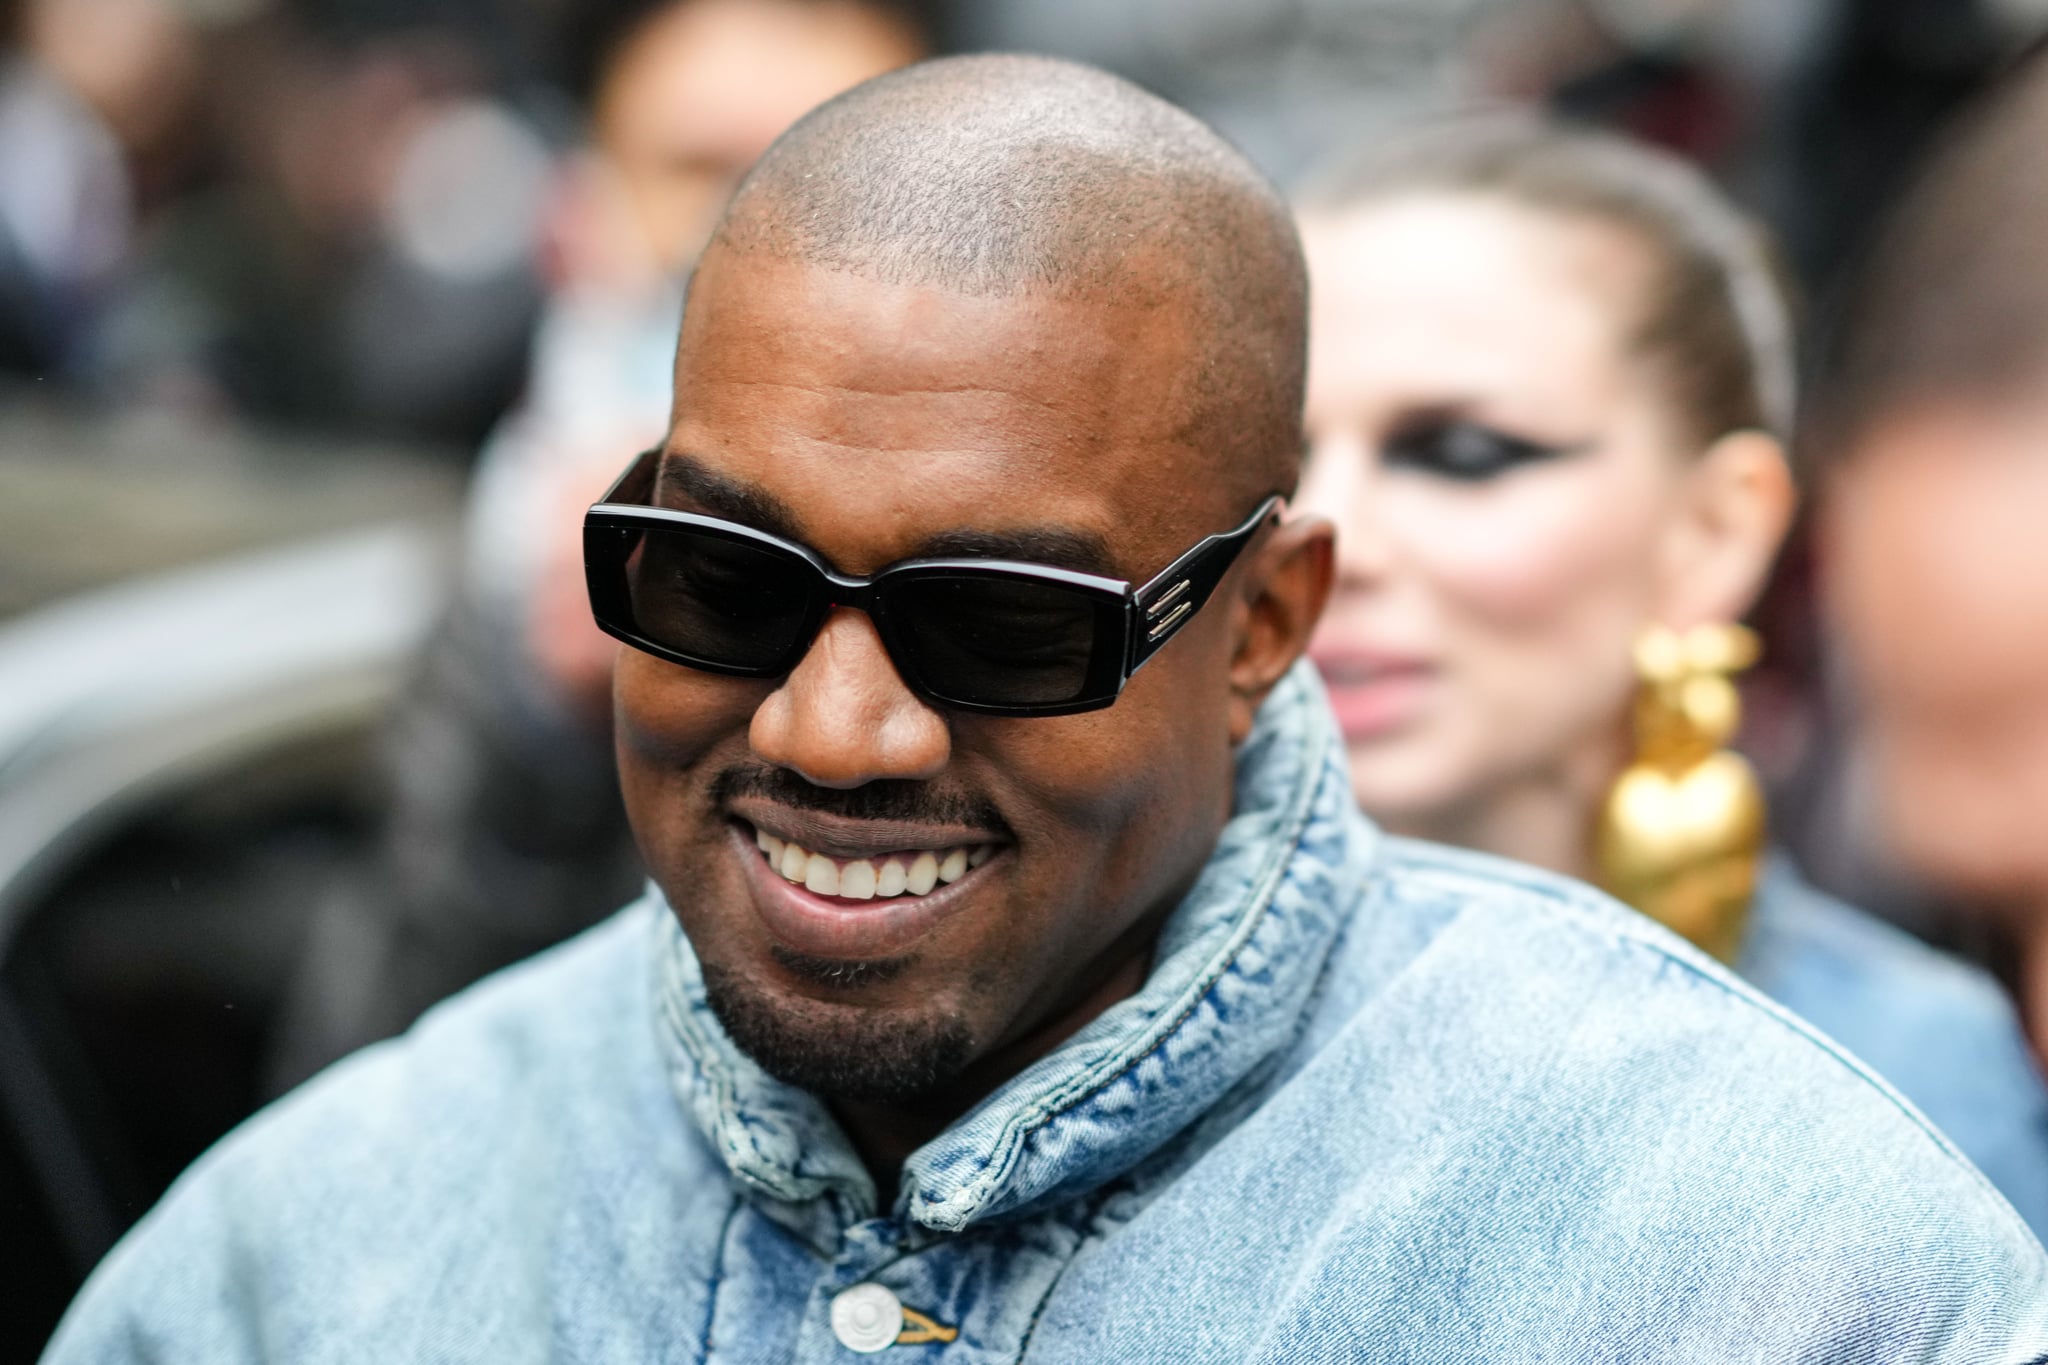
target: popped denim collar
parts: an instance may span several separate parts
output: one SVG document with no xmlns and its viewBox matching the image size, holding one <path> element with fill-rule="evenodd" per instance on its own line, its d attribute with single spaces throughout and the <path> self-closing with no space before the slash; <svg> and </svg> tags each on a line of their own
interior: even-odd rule
<svg viewBox="0 0 2048 1365">
<path fill-rule="evenodd" d="M 1343 917 L 1358 903 L 1380 840 L 1352 803 L 1342 746 L 1320 684 L 1306 663 L 1298 664 L 1268 698 L 1238 755 L 1233 813 L 1194 888 L 1164 925 L 1152 972 L 1142 986 L 984 1099 L 905 1161 L 895 1214 L 904 1224 L 943 1234 L 1089 1190 L 1123 1173 L 1188 1127 L 1295 1037 Z M 698 961 L 658 890 L 656 1021 L 672 1083 L 694 1121 L 741 1185 L 775 1202 L 828 1204 L 814 1212 L 839 1226 L 875 1215 L 876 1188 L 839 1126 L 817 1097 L 773 1079 L 736 1048 L 706 1003 Z"/>
</svg>

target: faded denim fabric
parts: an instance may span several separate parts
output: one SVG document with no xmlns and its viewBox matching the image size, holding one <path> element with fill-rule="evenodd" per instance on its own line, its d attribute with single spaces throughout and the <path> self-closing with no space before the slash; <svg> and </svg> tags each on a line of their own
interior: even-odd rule
<svg viewBox="0 0 2048 1365">
<path fill-rule="evenodd" d="M 1807 885 L 1788 858 L 1776 855 L 1767 867 L 1736 969 L 1746 980 L 1842 1044 L 1916 1104 L 1992 1182 L 2040 1236 L 2048 1236 L 2048 1088 L 2033 1060 L 2008 997 L 1987 974 Z"/>
<path fill-rule="evenodd" d="M 1305 668 L 1276 692 L 1240 758 L 1236 813 L 1198 887 L 1175 913 L 1147 983 L 915 1153 L 889 1210 L 823 1105 L 769 1078 L 736 1050 L 704 1006 L 695 959 L 659 897 L 433 1011 L 407 1037 L 360 1054 L 252 1121 L 197 1164 L 97 1272 L 50 1348 L 50 1361 L 852 1362 L 829 1325 L 834 1296 L 858 1284 L 883 1284 L 919 1316 L 885 1355 L 918 1362 L 1936 1361 L 1988 1365 L 2048 1358 L 2048 1257 L 1997 1193 L 1909 1105 L 1831 1042 L 1648 921 L 1576 885 L 1506 863 L 1382 838 L 1356 812 L 1327 703 Z"/>
</svg>

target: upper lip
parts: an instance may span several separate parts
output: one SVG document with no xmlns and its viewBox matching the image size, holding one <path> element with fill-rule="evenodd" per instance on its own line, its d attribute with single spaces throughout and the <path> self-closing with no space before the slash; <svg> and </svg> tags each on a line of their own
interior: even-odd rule
<svg viewBox="0 0 2048 1365">
<path fill-rule="evenodd" d="M 836 860 L 854 860 L 910 850 L 933 850 L 1007 842 L 990 830 L 961 825 L 904 821 L 856 819 L 825 812 L 801 810 L 760 798 L 742 797 L 730 803 L 729 813 L 760 831 Z"/>
<path fill-rule="evenodd" d="M 1341 645 L 1311 648 L 1311 659 L 1320 668 L 1348 668 L 1384 672 L 1411 671 L 1427 668 L 1427 662 L 1417 656 L 1368 647 Z"/>
</svg>

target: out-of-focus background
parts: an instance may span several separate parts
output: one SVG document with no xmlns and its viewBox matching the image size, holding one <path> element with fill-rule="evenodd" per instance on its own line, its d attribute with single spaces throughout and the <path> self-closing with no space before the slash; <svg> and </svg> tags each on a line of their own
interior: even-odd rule
<svg viewBox="0 0 2048 1365">
<path fill-rule="evenodd" d="M 86 1270 L 203 1147 L 255 1107 L 351 1047 L 401 1027 L 441 993 L 599 918 L 638 884 L 603 737 L 605 647 L 583 621 L 574 515 L 666 420 L 666 368 L 683 278 L 725 191 L 781 127 L 836 90 L 929 52 L 1014 48 L 1080 57 L 1126 75 L 1208 117 L 1285 184 L 1324 153 L 1423 111 L 1478 100 L 1545 106 L 1623 129 L 1696 159 L 1775 230 L 1822 333 L 1844 272 L 1932 136 L 2048 25 L 2043 0 L 408 0 L 13 0 L 0 6 L 0 1223 L 13 1267 L 0 1316 L 0 1359 L 31 1358 Z M 1796 537 L 1759 616 L 1769 661 L 1751 680 L 1749 749 L 1777 790 L 1775 827 L 1823 882 L 1899 909 L 1918 931 L 1970 947 L 1970 931 L 1884 894 L 1842 787 L 1805 539 Z"/>
</svg>

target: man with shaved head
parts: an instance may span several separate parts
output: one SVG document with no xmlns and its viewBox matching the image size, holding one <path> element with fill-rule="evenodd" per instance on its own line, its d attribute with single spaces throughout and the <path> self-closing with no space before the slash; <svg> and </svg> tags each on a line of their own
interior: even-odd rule
<svg viewBox="0 0 2048 1365">
<path fill-rule="evenodd" d="M 1937 1133 L 1857 1064 L 1681 943 L 1581 887 L 1507 864 L 1381 837 L 1352 807 L 1338 732 L 1300 655 L 1331 579 L 1330 530 L 1284 510 L 1298 447 L 1305 298 L 1299 251 L 1278 197 L 1192 118 L 1104 74 L 1041 59 L 973 58 L 927 64 L 861 86 L 797 124 L 753 171 L 700 264 L 681 328 L 671 429 L 588 514 L 585 559 L 596 620 L 623 643 L 615 687 L 622 789 L 655 883 L 644 900 L 580 939 L 479 986 L 262 1115 L 203 1160 L 98 1271 L 53 1344 L 51 1360 L 830 1361 L 878 1351 L 932 1361 L 2038 1360 L 2048 1355 L 2048 1261 L 2015 1216 Z"/>
</svg>

